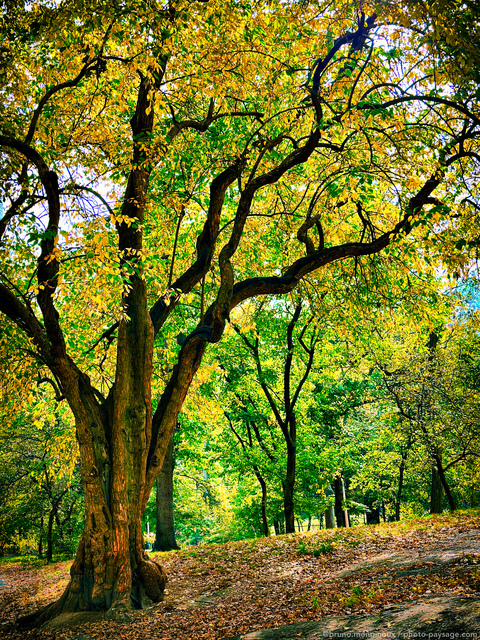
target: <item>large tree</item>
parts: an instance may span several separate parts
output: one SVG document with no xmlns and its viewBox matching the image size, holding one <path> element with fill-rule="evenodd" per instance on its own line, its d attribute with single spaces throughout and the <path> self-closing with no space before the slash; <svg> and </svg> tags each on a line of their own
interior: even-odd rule
<svg viewBox="0 0 480 640">
<path fill-rule="evenodd" d="M 320 0 L 303 2 L 215 0 L 201 1 L 36 0 L 28 3 L 4 1 L 0 14 L 4 38 L 0 51 L 1 100 L 0 131 L 2 197 L 0 310 L 3 330 L 12 333 L 46 370 L 75 417 L 85 498 L 85 529 L 64 595 L 44 613 L 42 619 L 68 610 L 97 609 L 118 617 L 163 597 L 164 571 L 144 554 L 140 518 L 162 463 L 185 398 L 208 344 L 219 342 L 232 309 L 254 296 L 288 294 L 306 276 L 342 259 L 361 267 L 363 258 L 387 249 L 412 250 L 404 236 L 412 237 L 418 245 L 432 233 L 458 243 L 459 214 L 476 206 L 471 194 L 480 127 L 474 82 L 467 74 L 458 93 L 443 69 L 441 53 L 431 56 L 432 23 L 397 3 L 392 17 L 386 2 L 363 13 L 356 3 Z M 419 268 L 427 255 L 418 251 Z"/>
</svg>

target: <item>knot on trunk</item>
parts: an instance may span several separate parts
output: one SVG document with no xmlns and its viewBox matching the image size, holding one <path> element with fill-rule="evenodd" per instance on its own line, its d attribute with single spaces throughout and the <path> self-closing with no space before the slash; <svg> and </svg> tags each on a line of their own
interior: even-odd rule
<svg viewBox="0 0 480 640">
<path fill-rule="evenodd" d="M 144 587 L 145 595 L 155 603 L 163 601 L 165 587 L 167 580 L 167 576 L 165 570 L 157 563 L 151 560 L 141 560 L 138 566 L 138 571 Z"/>
</svg>

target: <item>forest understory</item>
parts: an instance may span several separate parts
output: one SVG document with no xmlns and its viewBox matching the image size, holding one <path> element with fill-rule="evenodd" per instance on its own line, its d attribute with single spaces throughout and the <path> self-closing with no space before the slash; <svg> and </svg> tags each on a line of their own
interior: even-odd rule
<svg viewBox="0 0 480 640">
<path fill-rule="evenodd" d="M 362 616 L 387 610 L 396 603 L 408 607 L 433 597 L 454 596 L 478 602 L 480 595 L 480 511 L 473 510 L 452 515 L 434 516 L 397 523 L 329 530 L 183 548 L 179 551 L 155 554 L 167 571 L 169 578 L 164 602 L 136 613 L 130 623 L 115 623 L 104 620 L 102 614 L 80 613 L 57 618 L 46 628 L 26 630 L 18 628 L 15 623 L 21 617 L 47 604 L 59 596 L 67 583 L 70 561 L 35 566 L 27 559 L 4 558 L 0 565 L 0 638 L 7 640 L 34 639 L 77 640 L 135 638 L 163 640 L 217 640 L 256 630 L 338 615 Z"/>
</svg>

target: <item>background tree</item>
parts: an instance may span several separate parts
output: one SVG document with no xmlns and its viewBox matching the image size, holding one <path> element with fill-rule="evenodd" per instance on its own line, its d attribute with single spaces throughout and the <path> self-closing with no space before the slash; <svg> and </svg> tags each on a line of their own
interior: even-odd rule
<svg viewBox="0 0 480 640">
<path fill-rule="evenodd" d="M 297 302 L 292 309 L 286 309 L 288 323 L 278 341 L 272 339 L 272 327 L 275 323 L 274 313 L 266 313 L 268 319 L 261 319 L 261 309 L 256 313 L 257 331 L 255 336 L 249 336 L 237 327 L 236 330 L 254 363 L 257 380 L 273 418 L 267 418 L 266 423 L 274 423 L 281 433 L 285 452 L 285 467 L 281 480 L 284 503 L 285 533 L 295 533 L 294 493 L 296 478 L 297 452 L 297 421 L 299 401 L 313 367 L 318 336 L 312 324 L 313 317 L 304 317 L 299 324 L 302 312 L 302 302 Z M 258 444 L 272 461 L 280 462 L 279 458 L 284 455 L 277 446 L 273 445 L 278 451 L 268 451 L 268 447 L 256 424 L 252 420 L 252 427 Z M 269 354 L 267 362 L 260 347 L 261 342 L 275 348 L 275 356 Z M 261 332 L 258 326 L 266 320 L 269 327 L 269 332 Z M 283 318 L 277 318 L 276 322 L 279 326 Z M 240 377 L 239 383 L 244 385 L 245 379 Z M 249 398 L 255 411 L 256 403 Z M 250 431 L 248 443 L 253 439 Z M 273 363 L 277 371 L 270 368 Z M 282 313 L 279 307 L 276 312 Z"/>
<path fill-rule="evenodd" d="M 152 548 L 156 551 L 167 551 L 179 548 L 175 538 L 175 533 L 173 509 L 173 475 L 175 463 L 174 454 L 174 438 L 172 435 L 171 442 L 167 449 L 161 470 L 156 481 L 156 506 L 155 521 L 156 525 L 155 534 L 155 541 Z"/>
<path fill-rule="evenodd" d="M 31 373 L 27 364 L 17 362 L 16 378 L 23 378 L 24 385 L 15 389 L 8 388 L 8 393 L 1 393 L 0 455 L 2 462 L 0 474 L 0 550 L 12 552 L 37 552 L 49 562 L 53 559 L 54 552 L 72 554 L 75 550 L 82 529 L 83 492 L 80 481 L 77 456 L 71 452 L 75 451 L 74 430 L 70 418 L 39 383 L 43 380 L 37 376 L 30 378 L 24 377 L 26 373 Z M 10 370 L 13 363 L 3 361 L 3 365 Z"/>
</svg>

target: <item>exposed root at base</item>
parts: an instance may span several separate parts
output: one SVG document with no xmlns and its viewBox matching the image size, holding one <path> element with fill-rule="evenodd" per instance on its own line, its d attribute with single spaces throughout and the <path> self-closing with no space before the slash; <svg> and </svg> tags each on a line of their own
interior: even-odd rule
<svg viewBox="0 0 480 640">
<path fill-rule="evenodd" d="M 43 608 L 19 619 L 16 624 L 16 628 L 25 629 L 37 628 L 42 626 L 56 628 L 81 624 L 81 619 L 85 621 L 89 618 L 94 620 L 103 619 L 121 622 L 131 622 L 135 616 L 135 610 L 143 610 L 154 603 L 163 601 L 167 576 L 165 570 L 152 559 L 145 556 L 137 563 L 136 576 L 130 591 L 121 595 L 117 594 L 117 599 L 106 609 L 111 600 L 105 591 L 104 608 L 93 602 L 91 593 L 82 592 L 79 588 L 78 576 L 74 576 L 59 599 Z"/>
<path fill-rule="evenodd" d="M 142 581 L 146 596 L 154 603 L 163 602 L 165 586 L 167 581 L 167 576 L 165 570 L 153 560 L 142 560 L 139 564 L 138 570 Z"/>
</svg>

